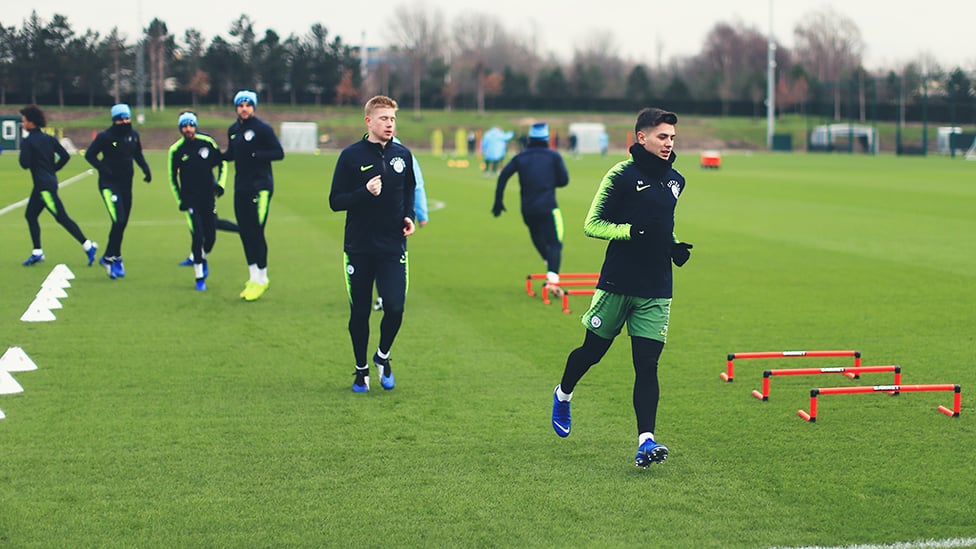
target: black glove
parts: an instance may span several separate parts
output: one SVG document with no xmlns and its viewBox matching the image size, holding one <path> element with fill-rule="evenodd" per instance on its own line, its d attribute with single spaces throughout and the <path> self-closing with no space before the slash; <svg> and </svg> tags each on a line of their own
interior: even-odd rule
<svg viewBox="0 0 976 549">
<path fill-rule="evenodd" d="M 642 238 L 646 236 L 646 232 L 645 228 L 636 226 L 637 225 L 631 225 L 630 232 L 630 240 L 636 240 Z"/>
<path fill-rule="evenodd" d="M 501 201 L 496 201 L 493 206 L 492 212 L 495 217 L 499 217 L 502 212 L 506 211 L 506 209 Z"/>
<path fill-rule="evenodd" d="M 146 171 L 144 175 L 144 182 L 149 183 L 151 182 L 152 178 L 151 172 Z"/>
<path fill-rule="evenodd" d="M 225 191 L 225 189 L 219 185 L 215 183 L 214 184 L 214 193 L 217 198 L 222 197 Z"/>
<path fill-rule="evenodd" d="M 672 260 L 676 266 L 681 267 L 690 259 L 690 251 L 693 247 L 693 244 L 679 242 L 672 245 L 671 256 Z"/>
<path fill-rule="evenodd" d="M 182 211 L 188 211 L 189 209 L 189 204 L 186 203 L 182 201 L 180 201 L 179 206 L 179 210 Z"/>
</svg>

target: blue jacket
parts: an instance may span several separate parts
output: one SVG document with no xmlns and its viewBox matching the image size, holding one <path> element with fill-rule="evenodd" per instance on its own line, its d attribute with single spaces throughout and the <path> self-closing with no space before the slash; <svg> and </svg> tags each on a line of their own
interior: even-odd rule
<svg viewBox="0 0 976 549">
<path fill-rule="evenodd" d="M 541 214 L 548 214 L 558 207 L 555 192 L 557 188 L 567 186 L 569 178 L 567 169 L 561 155 L 557 151 L 549 149 L 547 141 L 532 139 L 526 148 L 510 160 L 500 172 L 497 182 L 495 197 L 496 203 L 501 202 L 508 179 L 517 172 L 519 177 L 521 205 L 521 211 L 524 217 Z"/>
<path fill-rule="evenodd" d="M 587 236 L 609 240 L 597 288 L 623 295 L 648 298 L 672 298 L 671 252 L 674 241 L 674 213 L 678 199 L 685 187 L 685 178 L 672 167 L 675 155 L 666 161 L 648 152 L 635 143 L 630 150 L 632 157 L 612 167 L 604 177 L 593 201 L 584 225 L 584 232 Z M 631 227 L 637 227 L 644 230 L 644 237 L 631 238 Z"/>
<path fill-rule="evenodd" d="M 258 118 L 253 116 L 245 120 L 238 120 L 228 128 L 228 148 L 224 155 L 224 159 L 235 162 L 235 192 L 255 192 L 263 190 L 273 191 L 273 174 L 270 162 L 284 159 L 284 151 L 272 127 Z"/>
<path fill-rule="evenodd" d="M 507 144 L 514 136 L 514 132 L 504 132 L 497 127 L 492 127 L 483 134 L 481 148 L 485 161 L 500 161 L 505 155 L 507 148 Z"/>
<path fill-rule="evenodd" d="M 368 254 L 383 253 L 400 254 L 406 251 L 406 238 L 403 234 L 404 218 L 414 218 L 415 180 L 412 156 L 409 150 L 401 144 L 390 142 L 385 146 L 368 140 L 364 138 L 344 149 L 338 158 L 333 177 L 329 200 L 332 211 L 346 211 L 344 250 L 347 254 Z M 376 175 L 382 175 L 382 190 L 376 197 L 366 189 L 366 183 Z"/>
<path fill-rule="evenodd" d="M 58 187 L 58 181 L 56 173 L 68 163 L 71 157 L 56 138 L 37 129 L 29 130 L 27 137 L 22 140 L 19 161 L 22 168 L 30 170 L 35 191 L 56 191 Z"/>
</svg>

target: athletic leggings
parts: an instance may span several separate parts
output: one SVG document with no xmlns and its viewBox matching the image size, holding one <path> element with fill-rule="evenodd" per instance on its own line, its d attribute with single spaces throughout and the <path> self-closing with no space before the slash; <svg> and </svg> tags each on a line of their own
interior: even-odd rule
<svg viewBox="0 0 976 549">
<path fill-rule="evenodd" d="M 528 228 L 532 242 L 540 255 L 546 262 L 548 271 L 558 273 L 561 265 L 561 260 L 563 229 L 563 222 L 561 212 L 558 208 L 547 214 L 523 216 L 523 219 Z"/>
<path fill-rule="evenodd" d="M 216 233 L 216 213 L 213 201 L 190 206 L 186 213 L 191 235 L 191 253 L 196 263 L 201 263 L 207 254 L 211 252 L 215 243 Z"/>
<path fill-rule="evenodd" d="M 256 265 L 262 269 L 267 267 L 268 246 L 265 236 L 265 226 L 271 199 L 273 193 L 269 190 L 264 190 L 253 193 L 242 192 L 235 189 L 234 206 L 241 241 L 248 265 Z"/>
<path fill-rule="evenodd" d="M 119 190 L 106 187 L 100 188 L 100 193 L 111 220 L 111 226 L 107 245 L 104 251 L 104 257 L 121 257 L 122 253 L 121 249 L 125 231 L 132 208 L 132 189 L 130 185 L 127 189 Z"/>
<path fill-rule="evenodd" d="M 379 348 L 388 354 L 391 349 L 402 322 L 408 282 L 408 272 L 407 251 L 402 254 L 362 254 L 346 255 L 345 262 L 347 290 L 350 302 L 350 317 L 348 325 L 357 367 L 367 365 L 367 358 L 369 334 L 369 318 L 372 310 L 374 282 L 378 295 L 383 296 L 383 315 L 380 325 Z"/>
<path fill-rule="evenodd" d="M 41 249 L 41 228 L 38 220 L 41 212 L 46 209 L 54 216 L 55 220 L 67 230 L 78 242 L 83 244 L 86 238 L 78 226 L 68 215 L 56 191 L 43 190 L 39 191 L 35 190 L 31 193 L 27 205 L 25 215 L 34 249 Z"/>
<path fill-rule="evenodd" d="M 631 337 L 633 363 L 635 374 L 635 380 L 633 388 L 633 405 L 636 417 L 638 434 L 648 432 L 654 433 L 656 425 L 656 417 L 660 391 L 658 376 L 658 362 L 664 343 L 656 340 L 640 337 Z M 560 385 L 561 390 L 565 393 L 571 393 L 579 381 L 591 366 L 599 362 L 609 349 L 613 341 L 602 338 L 587 329 L 583 344 L 571 352 L 568 358 Z"/>
</svg>

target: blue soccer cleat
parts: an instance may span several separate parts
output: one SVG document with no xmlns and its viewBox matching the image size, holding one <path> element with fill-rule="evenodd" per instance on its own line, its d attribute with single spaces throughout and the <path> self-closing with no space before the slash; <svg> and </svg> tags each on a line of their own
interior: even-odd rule
<svg viewBox="0 0 976 549">
<path fill-rule="evenodd" d="M 571 431 L 571 420 L 570 401 L 562 401 L 557 398 L 555 389 L 553 395 L 552 422 L 553 429 L 559 437 L 568 437 Z"/>
<path fill-rule="evenodd" d="M 187 258 L 180 262 L 178 265 L 182 267 L 189 267 L 194 265 L 194 261 L 191 257 L 187 257 Z"/>
<path fill-rule="evenodd" d="M 352 391 L 358 393 L 365 393 L 369 391 L 369 381 L 368 368 L 361 369 L 357 368 L 354 373 L 355 379 L 352 387 Z"/>
<path fill-rule="evenodd" d="M 23 266 L 31 266 L 44 260 L 45 258 L 44 254 L 33 254 L 24 261 L 22 262 Z"/>
<path fill-rule="evenodd" d="M 115 279 L 117 278 L 114 273 L 114 260 L 110 259 L 105 256 L 102 256 L 99 261 L 99 264 L 105 268 L 108 275 L 110 279 Z"/>
<path fill-rule="evenodd" d="M 669 451 L 667 447 L 654 441 L 653 439 L 648 439 L 639 446 L 635 459 L 635 466 L 645 468 L 649 466 L 653 463 L 661 463 L 667 459 Z"/>
<path fill-rule="evenodd" d="M 112 263 L 110 276 L 114 279 L 121 278 L 125 277 L 125 272 L 123 264 L 121 257 L 117 257 Z"/>
<path fill-rule="evenodd" d="M 198 291 L 206 291 L 207 289 L 206 283 L 205 279 L 201 278 L 202 279 L 197 279 L 195 282 L 195 289 Z"/>
<path fill-rule="evenodd" d="M 93 265 L 95 258 L 97 250 L 97 243 L 92 242 L 90 248 L 86 252 L 89 267 Z"/>
<path fill-rule="evenodd" d="M 395 381 L 389 358 L 383 359 L 375 352 L 372 360 L 377 367 L 383 389 L 388 390 L 394 389 L 395 385 Z"/>
</svg>

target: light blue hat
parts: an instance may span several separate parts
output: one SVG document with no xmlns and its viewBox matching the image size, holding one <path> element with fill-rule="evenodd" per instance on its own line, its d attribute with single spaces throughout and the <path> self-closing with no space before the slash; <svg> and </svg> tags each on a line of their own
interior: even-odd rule
<svg viewBox="0 0 976 549">
<path fill-rule="evenodd" d="M 250 102 L 252 106 L 256 108 L 258 104 L 257 95 L 255 92 L 248 90 L 241 90 L 235 95 L 234 102 L 235 107 L 241 103 L 245 101 Z"/>
<path fill-rule="evenodd" d="M 181 129 L 185 126 L 189 125 L 197 127 L 197 117 L 194 113 L 190 112 L 184 112 L 179 116 L 178 121 L 178 128 Z"/>
<path fill-rule="evenodd" d="M 117 118 L 131 118 L 131 113 L 129 105 L 122 103 L 111 106 L 111 116 L 113 120 Z"/>
<path fill-rule="evenodd" d="M 528 137 L 531 139 L 542 139 L 544 140 L 549 138 L 549 131 L 547 123 L 536 123 L 531 126 L 529 132 Z"/>
</svg>

